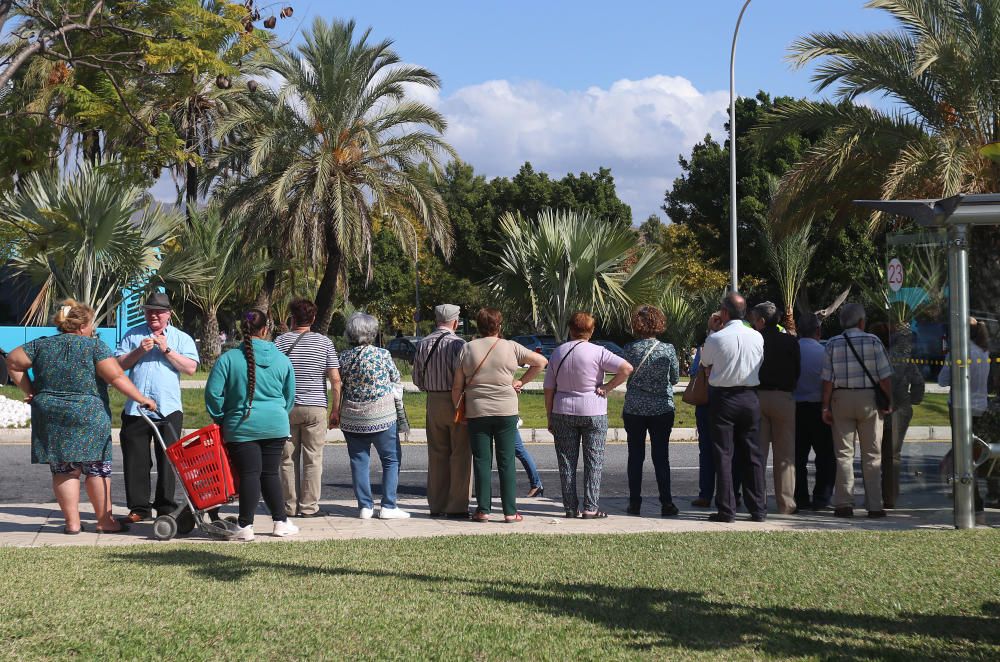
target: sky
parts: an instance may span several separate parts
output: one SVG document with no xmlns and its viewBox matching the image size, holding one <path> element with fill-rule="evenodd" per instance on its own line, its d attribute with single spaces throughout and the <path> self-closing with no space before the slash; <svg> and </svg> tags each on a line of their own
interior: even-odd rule
<svg viewBox="0 0 1000 662">
<path fill-rule="evenodd" d="M 678 160 L 709 132 L 721 140 L 728 107 L 730 44 L 742 0 L 508 0 L 504 2 L 476 0 L 291 0 L 295 15 L 279 21 L 278 34 L 293 43 L 315 18 L 355 18 L 359 28 L 371 27 L 373 39 L 391 38 L 402 60 L 427 67 L 443 79 L 437 94 L 421 94 L 421 99 L 439 108 L 450 122 L 446 137 L 462 158 L 487 177 L 512 176 L 525 161 L 554 177 L 611 167 L 620 197 L 631 206 L 636 224 L 659 210 L 665 191 L 680 173 Z M 753 0 L 745 14 L 736 49 L 736 94 L 753 96 L 760 89 L 775 95 L 816 96 L 809 70 L 795 70 L 786 60 L 789 44 L 809 32 L 863 32 L 893 28 L 884 12 L 864 8 L 864 0 Z"/>
</svg>

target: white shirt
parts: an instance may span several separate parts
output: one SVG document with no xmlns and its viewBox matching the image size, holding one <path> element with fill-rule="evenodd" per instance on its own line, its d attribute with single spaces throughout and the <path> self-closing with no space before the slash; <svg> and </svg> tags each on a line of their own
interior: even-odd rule
<svg viewBox="0 0 1000 662">
<path fill-rule="evenodd" d="M 753 387 L 759 385 L 759 371 L 763 358 L 764 347 L 763 336 L 757 331 L 747 327 L 739 320 L 730 320 L 725 327 L 708 338 L 702 351 L 701 364 L 710 368 L 709 385 L 716 387 Z"/>
<path fill-rule="evenodd" d="M 971 341 L 969 347 L 969 356 L 971 362 L 969 366 L 970 384 L 970 403 L 973 416 L 980 416 L 985 412 L 988 406 L 988 383 L 990 368 L 989 360 L 990 354 Z M 939 373 L 938 382 L 940 386 L 951 386 L 951 377 L 950 354 L 945 357 L 945 365 Z M 951 399 L 949 395 L 949 404 Z"/>
</svg>

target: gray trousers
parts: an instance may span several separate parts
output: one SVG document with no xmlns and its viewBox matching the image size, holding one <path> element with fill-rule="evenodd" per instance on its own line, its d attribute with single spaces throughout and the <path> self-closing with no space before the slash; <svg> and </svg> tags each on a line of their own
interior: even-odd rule
<svg viewBox="0 0 1000 662">
<path fill-rule="evenodd" d="M 581 447 L 583 451 L 584 477 L 584 512 L 594 512 L 598 510 L 604 451 L 607 437 L 608 423 L 607 415 L 597 416 L 576 416 L 557 414 L 552 414 L 551 419 L 555 448 L 558 462 L 564 507 L 566 511 L 579 511 L 576 475 Z"/>
</svg>

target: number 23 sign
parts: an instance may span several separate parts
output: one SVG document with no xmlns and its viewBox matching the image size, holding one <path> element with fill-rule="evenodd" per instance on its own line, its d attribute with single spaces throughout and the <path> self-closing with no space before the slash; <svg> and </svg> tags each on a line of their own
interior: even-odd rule
<svg viewBox="0 0 1000 662">
<path fill-rule="evenodd" d="M 894 292 L 898 292 L 902 288 L 904 276 L 903 266 L 899 259 L 893 257 L 888 264 L 887 273 L 887 279 L 890 290 Z"/>
</svg>

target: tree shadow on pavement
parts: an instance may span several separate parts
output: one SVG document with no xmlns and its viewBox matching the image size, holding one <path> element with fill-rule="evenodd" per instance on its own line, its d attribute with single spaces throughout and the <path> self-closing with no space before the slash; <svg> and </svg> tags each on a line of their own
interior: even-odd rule
<svg viewBox="0 0 1000 662">
<path fill-rule="evenodd" d="M 638 652 L 661 654 L 686 650 L 712 652 L 725 658 L 727 651 L 752 652 L 757 656 L 818 656 L 823 659 L 869 658 L 918 660 L 957 659 L 998 659 L 1000 655 L 1000 602 L 983 603 L 980 614 L 934 614 L 902 612 L 894 616 L 865 614 L 858 611 L 739 604 L 698 592 L 660 588 L 584 583 L 493 581 L 474 576 L 420 574 L 345 567 L 328 567 L 240 558 L 213 551 L 182 549 L 111 554 L 116 563 L 182 567 L 201 580 L 236 583 L 258 572 L 291 576 L 359 577 L 390 582 L 383 587 L 372 585 L 372 590 L 399 591 L 399 582 L 419 582 L 435 590 L 522 608 L 527 619 L 544 613 L 555 619 L 574 618 L 601 629 L 624 646 Z"/>
</svg>

